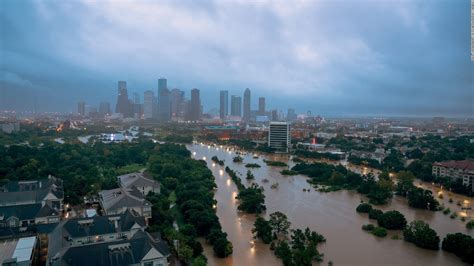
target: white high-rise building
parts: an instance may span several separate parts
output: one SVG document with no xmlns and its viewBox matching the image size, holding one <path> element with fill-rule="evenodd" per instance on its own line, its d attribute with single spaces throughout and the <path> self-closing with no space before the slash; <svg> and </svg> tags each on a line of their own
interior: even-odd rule
<svg viewBox="0 0 474 266">
<path fill-rule="evenodd" d="M 277 152 L 282 152 L 287 153 L 289 148 L 291 144 L 290 124 L 286 122 L 270 122 L 270 125 L 268 139 L 268 146 L 272 148 Z"/>
</svg>

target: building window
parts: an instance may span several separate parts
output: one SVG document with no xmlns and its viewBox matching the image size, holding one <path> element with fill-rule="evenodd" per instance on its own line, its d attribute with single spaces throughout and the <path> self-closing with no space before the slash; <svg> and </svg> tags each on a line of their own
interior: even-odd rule
<svg viewBox="0 0 474 266">
<path fill-rule="evenodd" d="M 153 266 L 153 262 L 152 261 L 150 262 L 144 262 L 144 266 Z"/>
</svg>

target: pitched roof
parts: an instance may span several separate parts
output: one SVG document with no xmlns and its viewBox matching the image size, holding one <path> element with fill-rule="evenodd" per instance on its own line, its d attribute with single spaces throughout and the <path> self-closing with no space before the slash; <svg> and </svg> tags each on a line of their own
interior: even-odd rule
<svg viewBox="0 0 474 266">
<path fill-rule="evenodd" d="M 439 166 L 449 168 L 453 168 L 463 170 L 467 170 L 474 171 L 474 161 L 470 160 L 466 160 L 456 161 L 452 160 L 450 161 L 436 162 L 432 165 Z"/>
<path fill-rule="evenodd" d="M 66 234 L 74 238 L 77 237 L 84 237 L 128 231 L 132 228 L 134 224 L 138 224 L 143 228 L 146 224 L 144 217 L 138 216 L 133 215 L 132 212 L 128 210 L 122 214 L 118 215 L 100 216 L 96 216 L 89 218 L 85 218 L 71 219 L 65 222 L 63 226 Z M 118 227 L 115 227 L 115 220 L 117 221 Z"/>
<path fill-rule="evenodd" d="M 23 220 L 32 220 L 34 219 L 41 208 L 41 203 L 37 203 L 39 204 L 33 204 L 14 206 L 4 206 L 0 207 L 0 219 L 3 215 L 3 219 L 0 220 L 6 220 L 9 218 L 13 216 L 17 217 L 20 221 Z"/>
<path fill-rule="evenodd" d="M 157 241 L 153 240 L 148 233 L 140 231 L 134 235 L 132 239 L 112 242 L 106 242 L 98 244 L 72 247 L 68 248 L 63 255 L 60 262 L 56 263 L 56 264 L 72 266 L 78 265 L 86 265 L 90 266 L 101 265 L 127 265 L 139 263 L 151 249 L 155 249 L 165 257 L 169 256 L 169 250 L 166 244 L 163 240 Z"/>
<path fill-rule="evenodd" d="M 104 190 L 99 192 L 99 195 L 102 206 L 106 211 L 117 209 L 125 207 L 134 207 L 151 206 L 151 203 L 145 199 L 143 195 L 134 187 L 131 188 L 120 188 L 109 190 Z"/>
<path fill-rule="evenodd" d="M 129 188 L 133 186 L 140 187 L 150 186 L 153 187 L 158 187 L 159 185 L 160 184 L 156 181 L 141 173 L 132 173 L 124 175 L 118 176 L 119 181 L 122 187 L 127 188 Z"/>
<path fill-rule="evenodd" d="M 0 187 L 0 205 L 6 206 L 11 205 L 17 205 L 23 203 L 39 203 L 50 193 L 60 199 L 64 197 L 63 185 L 61 179 L 50 176 L 46 179 L 25 181 L 9 181 L 4 185 Z"/>
</svg>

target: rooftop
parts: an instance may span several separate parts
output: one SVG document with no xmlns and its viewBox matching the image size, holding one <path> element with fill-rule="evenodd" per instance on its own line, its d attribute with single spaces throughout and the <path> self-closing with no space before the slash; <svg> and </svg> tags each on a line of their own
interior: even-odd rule
<svg viewBox="0 0 474 266">
<path fill-rule="evenodd" d="M 453 160 L 451 161 L 436 162 L 432 165 L 436 166 L 440 166 L 448 168 L 453 168 L 463 170 L 469 170 L 474 171 L 474 161 L 470 160 L 466 160 L 456 161 Z"/>
</svg>

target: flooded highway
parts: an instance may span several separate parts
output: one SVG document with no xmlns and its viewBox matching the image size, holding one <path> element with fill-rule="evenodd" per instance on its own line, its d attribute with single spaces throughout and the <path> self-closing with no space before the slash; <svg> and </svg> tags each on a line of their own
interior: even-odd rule
<svg viewBox="0 0 474 266">
<path fill-rule="evenodd" d="M 231 160 L 236 156 L 235 151 L 226 147 L 193 144 L 187 146 L 194 158 L 205 160 L 216 178 L 217 189 L 215 195 L 217 202 L 217 214 L 224 231 L 228 234 L 228 238 L 233 244 L 233 256 L 224 259 L 216 258 L 210 246 L 204 245 L 205 252 L 209 265 L 282 265 L 281 261 L 274 255 L 269 246 L 253 240 L 251 231 L 256 216 L 238 212 L 236 202 L 237 188 L 224 170 L 226 165 L 244 176 L 247 170 L 245 163 L 257 163 L 262 166 L 251 170 L 255 177 L 254 181 L 265 188 L 267 210 L 265 216 L 276 211 L 281 211 L 287 215 L 292 224 L 291 228 L 303 228 L 308 227 L 326 236 L 327 242 L 319 246 L 319 251 L 325 254 L 322 266 L 331 261 L 336 265 L 464 265 L 460 259 L 451 253 L 421 249 L 410 243 L 405 242 L 401 231 L 390 231 L 386 238 L 378 238 L 362 230 L 361 225 L 376 221 L 368 219 L 367 215 L 358 214 L 355 210 L 361 200 L 368 201 L 365 197 L 357 192 L 344 190 L 328 193 L 316 192 L 306 181 L 306 177 L 300 175 L 292 176 L 281 176 L 280 171 L 286 167 L 268 167 L 262 159 L 278 159 L 286 162 L 292 166 L 287 155 L 278 155 L 267 158 L 261 155 L 258 159 L 249 154 L 242 155 L 244 163 L 235 163 Z M 468 231 L 459 218 L 453 219 L 439 211 L 434 212 L 410 208 L 404 198 L 395 196 L 388 204 L 375 207 L 385 211 L 394 209 L 403 213 L 408 222 L 417 219 L 427 221 L 442 239 L 449 233 L 460 232 L 474 236 L 474 230 Z M 461 209 L 456 204 L 456 200 L 465 200 L 462 196 L 452 195 L 454 202 L 448 203 L 448 192 L 442 202 L 453 210 Z M 211 161 L 213 155 L 225 161 L 225 166 L 219 166 Z M 271 185 L 278 182 L 278 188 L 272 190 Z M 425 188 L 430 188 L 431 184 L 422 183 Z M 249 184 L 243 176 L 243 185 Z M 398 235 L 399 239 L 392 239 L 393 235 Z M 303 192 L 303 189 L 310 189 L 310 192 Z M 431 187 L 436 192 L 437 187 Z"/>
</svg>

